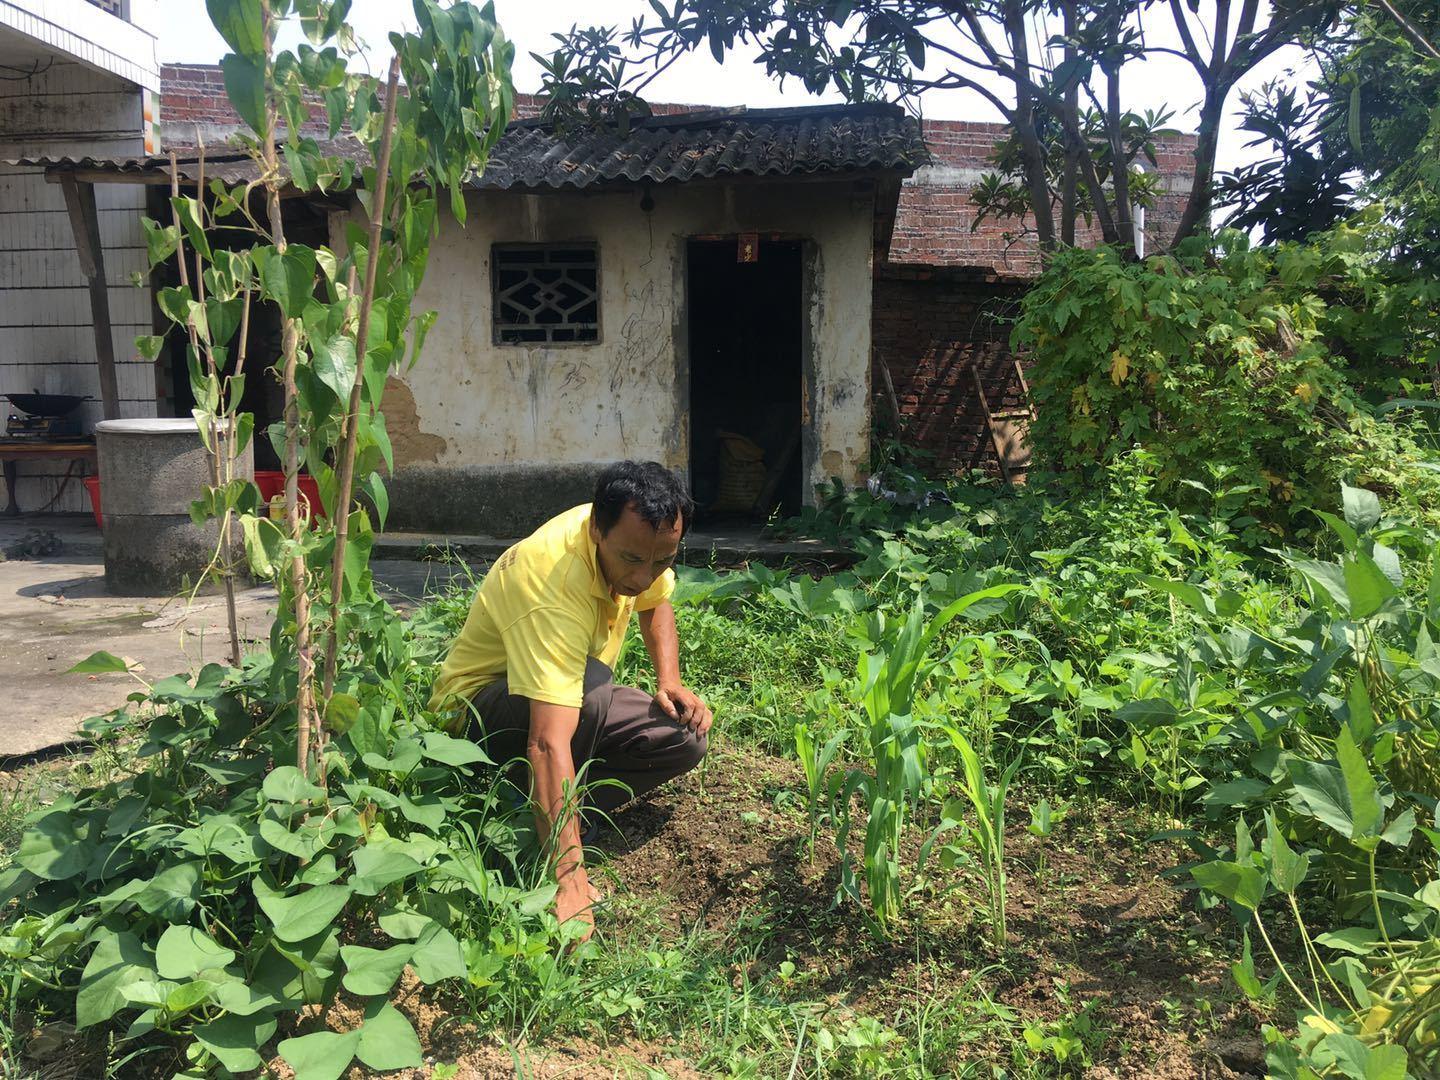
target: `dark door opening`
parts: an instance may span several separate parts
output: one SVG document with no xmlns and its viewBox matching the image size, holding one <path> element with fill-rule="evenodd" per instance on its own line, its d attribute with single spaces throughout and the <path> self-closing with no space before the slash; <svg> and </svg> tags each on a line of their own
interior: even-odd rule
<svg viewBox="0 0 1440 1080">
<path fill-rule="evenodd" d="M 687 254 L 691 480 L 699 521 L 763 520 L 776 511 L 784 515 L 798 514 L 803 501 L 802 403 L 803 309 L 803 261 L 800 241 L 760 241 L 756 263 L 738 262 L 736 241 L 689 241 Z"/>
</svg>

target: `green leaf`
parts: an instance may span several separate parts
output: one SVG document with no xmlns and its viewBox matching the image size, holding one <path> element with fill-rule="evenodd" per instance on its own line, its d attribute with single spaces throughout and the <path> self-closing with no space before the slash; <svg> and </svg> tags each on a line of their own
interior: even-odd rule
<svg viewBox="0 0 1440 1080">
<path fill-rule="evenodd" d="M 208 297 L 205 302 L 205 319 L 209 329 L 210 339 L 213 345 L 220 346 L 226 345 L 235 334 L 241 321 L 245 299 L 239 297 L 223 301 Z"/>
<path fill-rule="evenodd" d="M 231 50 L 249 57 L 261 57 L 264 53 L 263 25 L 260 0 L 206 0 L 206 8 L 212 24 Z"/>
<path fill-rule="evenodd" d="M 272 247 L 256 248 L 255 255 L 258 264 L 261 285 L 265 294 L 279 305 L 283 314 L 291 318 L 298 318 L 313 297 L 317 262 L 314 250 L 303 245 L 289 244 L 282 256 Z"/>
<path fill-rule="evenodd" d="M 376 949 L 358 946 L 341 946 L 341 956 L 347 970 L 342 979 L 342 985 L 350 992 L 364 996 L 387 995 L 409 960 L 414 946 L 406 943 L 382 949 Z"/>
<path fill-rule="evenodd" d="M 1309 813 L 1344 836 L 1351 837 L 1354 832 L 1354 823 L 1346 780 L 1340 768 L 1332 764 L 1295 759 L 1288 762 L 1288 768 L 1296 795 Z"/>
<path fill-rule="evenodd" d="M 1202 887 L 1252 911 L 1257 909 L 1264 896 L 1265 886 L 1265 877 L 1258 868 L 1229 862 L 1212 862 L 1195 866 L 1191 871 L 1193 877 Z"/>
<path fill-rule="evenodd" d="M 107 930 L 99 940 L 82 973 L 75 1001 L 77 1028 L 83 1029 L 108 1020 L 129 1005 L 121 990 L 136 981 L 155 977 L 151 957 L 137 937 L 129 932 L 113 933 Z"/>
<path fill-rule="evenodd" d="M 323 798 L 326 793 L 324 789 L 314 784 L 295 766 L 286 765 L 277 768 L 267 775 L 261 787 L 265 797 L 273 801 L 296 804 Z"/>
<path fill-rule="evenodd" d="M 356 850 L 352 857 L 356 869 L 351 881 L 356 892 L 362 895 L 377 895 L 387 886 L 421 871 L 423 866 L 408 854 L 371 845 L 367 845 Z"/>
<path fill-rule="evenodd" d="M 1381 506 L 1378 496 L 1373 492 L 1366 489 L 1352 487 L 1342 483 L 1342 497 L 1345 520 L 1357 533 L 1364 533 L 1371 529 L 1379 522 L 1381 515 Z"/>
<path fill-rule="evenodd" d="M 1353 679 L 1347 699 L 1348 707 L 1348 727 L 1356 743 L 1363 743 L 1373 733 L 1375 725 L 1371 702 L 1363 676 L 1357 673 Z"/>
<path fill-rule="evenodd" d="M 1289 845 L 1282 832 L 1277 826 L 1273 813 L 1266 813 L 1267 836 L 1262 848 L 1269 861 L 1270 882 L 1278 891 L 1293 896 L 1307 876 L 1309 867 L 1309 854 L 1296 854 Z"/>
<path fill-rule="evenodd" d="M 392 910 L 379 915 L 378 922 L 381 929 L 387 936 L 397 940 L 412 941 L 420 935 L 433 920 L 428 916 L 416 911 Z"/>
<path fill-rule="evenodd" d="M 281 942 L 301 942 L 322 932 L 332 923 L 351 898 L 352 890 L 348 885 L 326 885 L 313 887 L 292 896 L 285 896 L 272 892 L 257 878 L 253 887 L 261 908 L 274 926 L 275 935 Z"/>
<path fill-rule="evenodd" d="M 325 716 L 324 720 L 326 729 L 336 734 L 343 734 L 349 730 L 358 718 L 360 710 L 359 700 L 350 694 L 335 692 L 325 706 Z"/>
<path fill-rule="evenodd" d="M 420 1042 L 410 1021 L 388 1002 L 371 1002 L 367 1009 L 366 1018 L 360 1029 L 360 1041 L 356 1054 L 361 1061 L 371 1068 L 381 1072 L 419 1068 L 423 1062 Z"/>
<path fill-rule="evenodd" d="M 152 269 L 174 254 L 178 245 L 179 229 L 173 225 L 163 227 L 157 222 L 147 217 L 141 217 L 141 223 L 146 234 L 147 250 L 149 264 Z"/>
<path fill-rule="evenodd" d="M 1262 996 L 1264 988 L 1256 973 L 1249 936 L 1247 928 L 1243 934 L 1243 944 L 1241 958 L 1231 964 L 1230 969 L 1235 982 L 1248 999 L 1255 1000 Z"/>
<path fill-rule="evenodd" d="M 1408 1056 L 1402 1047 L 1392 1044 L 1370 1047 L 1355 1037 L 1340 1031 L 1326 1036 L 1322 1044 L 1335 1055 L 1335 1062 L 1347 1076 L 1355 1080 L 1407 1080 Z"/>
<path fill-rule="evenodd" d="M 122 673 L 128 672 L 129 667 L 126 661 L 108 652 L 102 651 L 97 651 L 65 672 L 69 674 Z"/>
<path fill-rule="evenodd" d="M 281 1041 L 278 1048 L 280 1056 L 295 1070 L 295 1080 L 339 1080 L 353 1059 L 361 1038 L 360 1031 L 343 1033 L 321 1031 Z"/>
<path fill-rule="evenodd" d="M 164 345 L 165 337 L 158 335 L 140 335 L 135 338 L 134 342 L 137 352 L 147 361 L 156 361 Z"/>
<path fill-rule="evenodd" d="M 1381 946 L 1382 939 L 1377 929 L 1366 927 L 1348 927 L 1341 930 L 1320 934 L 1315 939 L 1316 944 L 1335 950 L 1363 956 L 1373 952 Z"/>
<path fill-rule="evenodd" d="M 1348 727 L 1340 729 L 1336 742 L 1336 752 L 1346 787 L 1352 824 L 1350 836 L 1356 840 L 1366 837 L 1378 836 L 1383 818 L 1383 806 L 1374 780 L 1368 769 L 1362 754 L 1356 745 Z"/>
<path fill-rule="evenodd" d="M 184 922 L 199 899 L 202 876 L 202 862 L 192 861 L 167 867 L 159 872 L 135 898 L 140 907 L 149 914 L 155 915 L 171 923 Z"/>
<path fill-rule="evenodd" d="M 266 117 L 266 93 L 263 61 L 257 61 L 235 53 L 225 54 L 221 61 L 224 84 L 230 102 L 242 119 L 258 135 L 264 136 Z"/>
<path fill-rule="evenodd" d="M 165 930 L 156 946 L 155 961 L 157 971 L 163 978 L 181 980 L 190 978 L 207 969 L 223 969 L 235 960 L 236 953 L 218 944 L 211 936 L 189 925 L 171 925 Z"/>
<path fill-rule="evenodd" d="M 1345 586 L 1351 616 L 1356 619 L 1365 619 L 1377 613 L 1385 602 L 1398 594 L 1397 588 L 1372 558 L 1361 552 L 1346 559 L 1343 568 Z"/>
<path fill-rule="evenodd" d="M 403 816 L 408 820 L 432 832 L 437 832 L 445 821 L 445 808 L 435 796 L 427 796 L 415 801 L 406 796 L 400 795 L 400 808 Z"/>
<path fill-rule="evenodd" d="M 410 961 L 418 979 L 427 984 L 433 984 L 447 978 L 465 977 L 467 970 L 463 954 L 457 940 L 451 932 L 439 924 L 433 922 L 421 932 L 414 946 Z"/>
<path fill-rule="evenodd" d="M 459 767 L 475 764 L 494 764 L 491 759 L 477 744 L 470 740 L 456 738 L 439 731 L 428 731 L 424 734 L 421 752 L 424 757 L 448 765 Z"/>
<path fill-rule="evenodd" d="M 278 1026 L 275 1016 L 267 1014 L 239 1015 L 231 1013 L 213 1021 L 196 1025 L 191 1031 L 199 1043 L 212 1053 L 224 1068 L 235 1074 L 241 1074 L 261 1069 L 264 1063 L 257 1049 L 267 1043 L 274 1035 Z"/>
<path fill-rule="evenodd" d="M 355 342 L 345 335 L 336 335 L 325 341 L 316 340 L 311 342 L 314 370 L 320 381 L 332 391 L 341 403 L 348 403 L 356 372 Z"/>
<path fill-rule="evenodd" d="M 97 848 L 95 844 L 81 835 L 71 811 L 57 810 L 44 816 L 24 832 L 15 861 L 21 867 L 40 878 L 55 881 L 64 880 L 83 873 L 91 868 Z"/>
</svg>

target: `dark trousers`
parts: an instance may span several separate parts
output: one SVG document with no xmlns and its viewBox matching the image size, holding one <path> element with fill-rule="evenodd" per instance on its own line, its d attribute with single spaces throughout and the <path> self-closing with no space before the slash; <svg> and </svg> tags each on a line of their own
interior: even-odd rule
<svg viewBox="0 0 1440 1080">
<path fill-rule="evenodd" d="M 652 696 L 634 688 L 614 685 L 612 669 L 592 657 L 587 662 L 579 721 L 571 746 L 573 761 L 583 784 L 593 785 L 602 780 L 620 781 L 624 789 L 612 783 L 591 787 L 584 801 L 587 807 L 605 813 L 695 767 L 706 753 L 707 739 L 667 715 Z M 530 721 L 530 699 L 510 693 L 504 678 L 479 690 L 472 700 L 479 717 L 479 730 L 471 734 L 493 760 L 502 765 L 515 758 L 526 758 Z"/>
</svg>

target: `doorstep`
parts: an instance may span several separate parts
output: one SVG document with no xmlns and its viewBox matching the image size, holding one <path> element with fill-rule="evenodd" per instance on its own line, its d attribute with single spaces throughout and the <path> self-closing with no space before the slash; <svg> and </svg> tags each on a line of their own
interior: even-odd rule
<svg viewBox="0 0 1440 1080">
<path fill-rule="evenodd" d="M 730 529 L 696 529 L 687 535 L 678 560 L 684 565 L 701 567 L 731 567 L 756 562 L 771 566 L 791 565 L 841 567 L 852 564 L 858 556 L 846 547 L 810 538 L 779 540 L 763 536 L 759 528 Z M 451 557 L 470 563 L 490 563 L 519 539 L 500 538 L 479 534 L 452 534 L 393 531 L 377 535 L 372 557 L 386 559 L 433 559 Z"/>
</svg>

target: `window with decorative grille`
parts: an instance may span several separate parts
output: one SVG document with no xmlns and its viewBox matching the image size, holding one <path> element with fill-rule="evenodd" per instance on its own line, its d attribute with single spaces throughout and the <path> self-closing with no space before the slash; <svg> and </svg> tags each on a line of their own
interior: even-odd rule
<svg viewBox="0 0 1440 1080">
<path fill-rule="evenodd" d="M 498 344 L 532 344 L 591 343 L 599 341 L 598 247 L 594 244 L 495 245 L 492 250 L 492 282 L 494 341 Z"/>
</svg>

